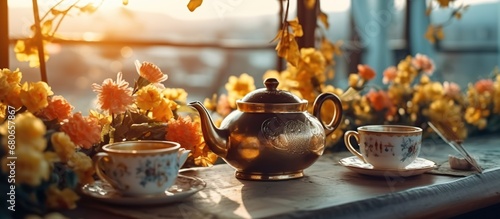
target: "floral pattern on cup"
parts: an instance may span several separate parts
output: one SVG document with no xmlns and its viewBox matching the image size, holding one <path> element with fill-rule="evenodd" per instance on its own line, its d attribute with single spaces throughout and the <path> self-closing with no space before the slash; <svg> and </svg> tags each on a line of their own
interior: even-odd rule
<svg viewBox="0 0 500 219">
<path fill-rule="evenodd" d="M 94 160 L 97 174 L 101 180 L 108 182 L 113 188 L 127 196 L 137 196 L 157 194 L 162 193 L 174 183 L 178 175 L 179 168 L 186 160 L 190 151 L 180 148 L 179 144 L 174 142 L 158 141 L 137 141 L 135 142 L 122 142 L 107 145 L 103 147 L 104 152 L 101 152 L 96 155 Z"/>
<path fill-rule="evenodd" d="M 377 140 L 369 139 L 373 141 L 365 142 L 365 156 L 368 157 L 373 156 L 377 157 L 385 155 L 386 156 L 395 156 L 394 150 L 394 146 L 389 142 L 378 142 Z M 417 151 L 418 153 L 417 146 L 418 142 L 409 138 L 403 138 L 401 146 L 402 155 L 401 162 L 405 162 L 408 158 L 412 157 L 416 157 Z"/>
<path fill-rule="evenodd" d="M 420 151 L 421 143 L 421 137 L 422 129 L 417 127 L 393 125 L 373 125 L 369 126 L 360 126 L 357 131 L 347 131 L 344 137 L 344 140 L 349 151 L 365 162 L 371 164 L 378 169 L 401 169 L 413 162 L 417 157 Z M 354 137 L 359 146 L 359 153 L 354 147 L 351 141 L 351 137 Z"/>
<path fill-rule="evenodd" d="M 401 147 L 402 152 L 403 150 L 403 157 L 401 158 L 401 162 L 405 162 L 408 158 L 416 157 L 418 152 L 418 148 L 417 147 L 422 143 L 417 141 L 412 140 L 412 138 L 404 138 Z"/>
<path fill-rule="evenodd" d="M 149 159 L 144 162 L 139 162 L 139 166 L 137 168 L 137 176 L 140 180 L 140 184 L 144 187 L 149 183 L 155 183 L 161 187 L 168 181 L 169 177 L 173 177 L 169 173 L 168 168 L 171 164 L 171 161 L 167 159 L 157 159 L 151 160 Z"/>
<path fill-rule="evenodd" d="M 128 169 L 127 165 L 123 164 L 124 163 L 120 163 L 118 164 L 117 164 L 116 168 L 110 169 L 112 168 L 106 168 L 108 169 L 107 172 L 110 172 L 114 179 L 115 178 L 127 177 L 131 175 L 130 171 Z M 129 185 L 125 184 L 127 183 L 122 181 L 117 181 L 117 185 L 123 190 L 127 190 L 129 189 Z"/>
</svg>

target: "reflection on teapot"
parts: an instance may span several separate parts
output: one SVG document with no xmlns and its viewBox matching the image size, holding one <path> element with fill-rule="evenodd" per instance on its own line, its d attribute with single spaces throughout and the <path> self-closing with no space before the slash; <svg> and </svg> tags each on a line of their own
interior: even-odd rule
<svg viewBox="0 0 500 219">
<path fill-rule="evenodd" d="M 320 126 L 318 127 L 311 124 L 311 121 L 290 120 L 286 121 L 279 119 L 279 117 L 272 117 L 267 119 L 262 123 L 261 132 L 262 136 L 266 141 L 264 145 L 272 146 L 276 149 L 281 150 L 289 150 L 290 153 L 300 153 L 304 152 L 301 150 L 304 145 L 311 145 L 311 141 L 320 138 L 324 141 L 324 135 L 322 135 L 322 127 Z"/>
<path fill-rule="evenodd" d="M 269 78 L 264 83 L 267 88 L 257 89 L 236 102 L 238 109 L 229 114 L 222 122 L 219 128 L 215 126 L 206 108 L 199 102 L 193 102 L 189 104 L 199 112 L 203 134 L 206 143 L 212 151 L 221 157 L 236 170 L 236 177 L 240 179 L 263 180 L 278 180 L 298 178 L 303 177 L 303 170 L 313 164 L 323 153 L 325 146 L 325 136 L 334 131 L 340 123 L 342 115 L 342 107 L 340 99 L 336 95 L 329 93 L 320 94 L 316 99 L 313 105 L 313 114 L 306 112 L 308 102 L 286 91 L 277 90 L 278 82 L 275 78 Z M 320 113 L 322 105 L 327 100 L 333 101 L 334 105 L 333 118 L 327 125 L 322 121 Z"/>
</svg>

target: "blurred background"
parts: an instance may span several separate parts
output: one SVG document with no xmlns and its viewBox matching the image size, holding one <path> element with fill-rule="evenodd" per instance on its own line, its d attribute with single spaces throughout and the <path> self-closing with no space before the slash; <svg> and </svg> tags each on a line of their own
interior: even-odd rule
<svg viewBox="0 0 500 219">
<path fill-rule="evenodd" d="M 91 89 L 91 83 L 101 84 L 105 78 L 116 78 L 117 72 L 122 72 L 126 80 L 132 84 L 137 75 L 133 61 L 148 61 L 158 65 L 169 78 L 165 83 L 166 87 L 183 88 L 189 93 L 188 101 L 202 100 L 214 93 L 223 93 L 225 84 L 229 76 L 247 73 L 253 76 L 257 87 L 262 87 L 262 76 L 267 70 L 279 68 L 279 62 L 272 41 L 279 28 L 279 0 L 207 0 L 192 13 L 186 8 L 188 0 L 130 0 L 125 7 L 120 0 L 106 0 L 96 12 L 91 14 L 75 14 L 65 17 L 57 32 L 58 39 L 47 47 L 50 57 L 47 63 L 48 81 L 55 94 L 62 95 L 80 111 L 86 113 L 93 105 L 96 95 Z M 448 20 L 451 9 L 433 10 L 430 16 L 424 15 L 429 2 L 425 0 L 320 0 L 321 10 L 327 14 L 331 27 L 324 32 L 331 42 L 342 40 L 343 55 L 336 57 L 335 76 L 329 83 L 346 90 L 348 73 L 355 72 L 357 64 L 368 64 L 375 69 L 379 77 L 370 83 L 380 83 L 383 70 L 390 65 L 394 65 L 407 55 L 426 54 L 436 62 L 436 69 L 432 77 L 441 81 L 454 81 L 464 88 L 470 83 L 487 76 L 500 62 L 498 54 L 499 20 L 500 5 L 498 0 L 457 0 L 453 3 L 471 5 L 459 20 L 454 20 L 444 27 L 445 38 L 437 44 L 431 44 L 423 37 L 430 23 L 442 23 Z M 9 66 L 11 70 L 18 68 L 23 72 L 23 81 L 37 81 L 41 79 L 39 68 L 29 68 L 28 63 L 16 61 L 14 50 L 15 40 L 28 38 L 31 34 L 30 27 L 34 22 L 32 0 L 8 0 Z M 45 14 L 58 0 L 39 0 L 40 15 Z M 291 1 L 289 19 L 297 16 L 297 1 Z"/>
</svg>

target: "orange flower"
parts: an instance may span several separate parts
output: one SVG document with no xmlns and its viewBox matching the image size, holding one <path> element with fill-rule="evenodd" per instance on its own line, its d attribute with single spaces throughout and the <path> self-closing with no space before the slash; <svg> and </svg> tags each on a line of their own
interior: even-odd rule
<svg viewBox="0 0 500 219">
<path fill-rule="evenodd" d="M 388 83 L 393 81 L 397 76 L 397 68 L 395 66 L 391 66 L 384 70 L 383 75 L 383 82 L 384 84 L 388 84 Z"/>
<path fill-rule="evenodd" d="M 83 117 L 81 113 L 78 112 L 68 119 L 69 120 L 61 125 L 61 131 L 65 132 L 66 134 L 70 136 L 72 142 L 76 145 L 87 149 L 91 148 L 93 144 L 100 142 L 100 137 L 101 128 L 99 124 L 98 125 L 98 120 L 93 117 Z"/>
<path fill-rule="evenodd" d="M 57 119 L 59 122 L 70 117 L 73 109 L 73 107 L 64 97 L 57 95 L 55 96 L 49 97 L 48 104 L 48 106 L 41 111 L 39 115 L 49 120 L 52 120 Z"/>
<path fill-rule="evenodd" d="M 202 138 L 201 134 L 199 131 L 199 125 L 197 122 L 193 122 L 189 116 L 183 118 L 179 116 L 178 120 L 172 119 L 168 122 L 167 131 L 165 138 L 167 140 L 176 142 L 180 143 L 181 147 L 186 148 L 184 149 L 191 150 L 194 154 L 194 151 L 201 142 Z"/>
<path fill-rule="evenodd" d="M 387 108 L 390 108 L 392 104 L 390 99 L 388 93 L 382 90 L 377 91 L 373 90 L 370 90 L 366 95 L 372 106 L 376 111 L 380 111 Z"/>
<path fill-rule="evenodd" d="M 430 75 L 433 73 L 434 69 L 434 62 L 426 56 L 421 54 L 416 54 L 416 56 L 411 61 L 414 67 L 418 68 L 416 69 L 420 69 L 423 71 L 427 74 Z"/>
<path fill-rule="evenodd" d="M 357 67 L 358 69 L 358 73 L 362 79 L 366 80 L 370 80 L 374 78 L 376 74 L 374 70 L 370 67 L 367 65 L 363 65 L 359 64 Z"/>
<path fill-rule="evenodd" d="M 98 93 L 98 101 L 99 107 L 103 110 L 108 110 L 111 114 L 116 114 L 125 112 L 131 105 L 134 101 L 132 94 L 133 89 L 129 87 L 129 83 L 122 79 L 122 74 L 121 72 L 117 74 L 117 79 L 115 83 L 111 78 L 105 79 L 102 85 L 94 84 L 92 85 L 93 91 Z"/>
<path fill-rule="evenodd" d="M 135 62 L 136 69 L 139 75 L 147 80 L 153 84 L 162 82 L 167 80 L 168 76 L 165 74 L 163 74 L 161 70 L 155 64 L 148 62 L 144 62 L 141 64 L 137 59 Z"/>
<path fill-rule="evenodd" d="M 490 79 L 482 79 L 478 81 L 477 81 L 474 86 L 477 91 L 481 94 L 485 92 L 493 92 L 494 90 L 494 84 L 492 80 Z"/>
</svg>

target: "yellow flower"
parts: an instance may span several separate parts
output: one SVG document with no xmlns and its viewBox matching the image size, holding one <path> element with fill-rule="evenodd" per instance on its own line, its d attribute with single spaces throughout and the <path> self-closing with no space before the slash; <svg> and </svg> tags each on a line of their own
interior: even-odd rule
<svg viewBox="0 0 500 219">
<path fill-rule="evenodd" d="M 486 118 L 483 117 L 484 113 L 481 109 L 473 107 L 468 107 L 465 112 L 465 115 L 464 115 L 466 122 L 475 126 L 480 130 L 486 128 L 487 122 Z"/>
<path fill-rule="evenodd" d="M 19 109 L 23 104 L 20 96 L 21 90 L 21 86 L 18 84 L 14 85 L 13 85 L 10 90 L 6 93 L 5 94 L 4 99 L 5 103 L 9 105 L 15 107 L 13 108 Z"/>
<path fill-rule="evenodd" d="M 54 94 L 49 86 L 44 82 L 41 81 L 37 82 L 26 82 L 22 85 L 22 89 L 20 92 L 20 97 L 23 104 L 30 112 L 35 113 L 45 108 L 48 104 L 48 96 L 52 95 Z"/>
<path fill-rule="evenodd" d="M 490 88 L 488 84 L 488 89 L 485 90 L 484 87 L 476 85 L 479 84 L 477 83 L 474 86 L 469 84 L 469 88 L 467 92 L 467 97 L 468 107 L 465 113 L 465 118 L 468 123 L 473 125 L 481 129 L 485 128 L 487 124 L 487 118 L 491 113 L 491 107 L 493 103 L 494 99 L 493 100 L 492 94 L 493 90 L 489 90 Z"/>
<path fill-rule="evenodd" d="M 61 190 L 54 185 L 50 186 L 46 192 L 47 198 L 47 207 L 50 209 L 72 209 L 76 208 L 76 202 L 79 198 L 79 196 L 73 190 L 69 188 L 65 188 Z"/>
<path fill-rule="evenodd" d="M 184 89 L 180 88 L 166 88 L 162 90 L 162 94 L 163 94 L 165 98 L 181 103 L 186 103 L 188 94 Z"/>
<path fill-rule="evenodd" d="M 44 136 L 46 132 L 46 127 L 42 121 L 31 113 L 25 112 L 26 113 L 17 114 L 14 121 L 15 125 L 16 143 L 16 150 L 23 147 L 28 147 L 36 150 L 40 152 L 44 151 L 46 147 L 46 140 Z M 4 123 L 0 128 L 0 134 L 7 136 L 8 132 L 8 123 Z M 7 152 L 8 138 L 3 138 L 2 144 Z"/>
<path fill-rule="evenodd" d="M 496 80 L 494 86 L 493 100 L 494 104 L 493 112 L 497 114 L 499 114 L 500 112 L 500 74 L 496 76 Z"/>
<path fill-rule="evenodd" d="M 300 51 L 301 57 L 298 68 L 299 68 L 299 71 L 303 70 L 307 71 L 309 75 L 315 76 L 319 78 L 323 78 L 324 76 L 325 69 L 326 65 L 326 61 L 325 58 L 321 52 L 316 50 L 315 48 L 302 48 Z M 324 82 L 324 80 L 320 80 L 320 82 Z"/>
<path fill-rule="evenodd" d="M 68 164 L 78 176 L 79 183 L 82 184 L 90 183 L 94 181 L 93 176 L 95 172 L 95 170 L 93 166 L 93 163 L 91 158 L 85 154 L 81 152 L 75 152 L 69 159 Z"/>
<path fill-rule="evenodd" d="M 4 102 L 5 104 L 13 106 L 16 108 L 23 106 L 19 97 L 20 90 L 20 82 L 22 77 L 22 73 L 17 69 L 14 71 L 5 68 L 0 71 L 0 102 Z"/>
<path fill-rule="evenodd" d="M 76 151 L 76 147 L 75 145 L 67 134 L 63 132 L 59 132 L 52 134 L 51 139 L 52 145 L 55 151 L 63 163 L 64 163 L 68 162 L 69 158 L 73 156 L 74 155 Z"/>
<path fill-rule="evenodd" d="M 358 74 L 352 73 L 353 74 L 349 74 L 348 81 L 349 86 L 357 89 L 358 87 L 358 83 L 360 79 L 360 76 Z"/>
<path fill-rule="evenodd" d="M 16 147 L 15 151 L 15 155 L 17 158 L 15 161 L 15 168 L 16 172 L 15 183 L 18 185 L 22 184 L 26 184 L 34 187 L 40 185 L 41 182 L 49 179 L 49 174 L 50 170 L 49 163 L 45 159 L 44 154 L 32 147 Z M 2 160 L 2 171 L 7 174 L 10 170 L 10 166 L 6 165 L 13 161 L 4 157 Z"/>
<path fill-rule="evenodd" d="M 162 98 L 162 96 L 160 92 L 156 86 L 150 84 L 138 90 L 136 94 L 136 103 L 139 108 L 145 110 L 149 110 L 153 108 L 154 107 L 159 105 Z"/>
<path fill-rule="evenodd" d="M 94 110 L 90 110 L 89 115 L 90 118 L 95 118 L 98 122 L 98 124 L 102 127 L 111 123 L 112 119 L 110 115 L 100 113 Z"/>
<path fill-rule="evenodd" d="M 4 68 L 0 73 L 0 82 L 2 86 L 6 83 L 11 85 L 20 83 L 22 78 L 22 74 L 18 68 L 14 71 L 9 70 L 11 69 Z"/>
<path fill-rule="evenodd" d="M 269 70 L 264 73 L 263 77 L 263 81 L 268 78 L 274 78 L 278 80 L 279 82 L 277 89 L 282 90 L 286 90 L 292 92 L 299 86 L 299 84 L 294 78 L 290 76 L 290 71 L 286 70 L 281 72 L 281 73 L 275 70 Z"/>
<path fill-rule="evenodd" d="M 173 111 L 177 106 L 178 105 L 174 102 L 165 98 L 162 98 L 157 106 L 153 107 L 151 111 L 152 111 L 152 116 L 154 120 L 165 122 L 169 121 L 174 115 L 173 116 Z"/>
<path fill-rule="evenodd" d="M 449 125 L 451 129 L 455 131 L 460 138 L 464 139 L 467 135 L 467 130 L 464 123 L 462 119 L 462 110 L 463 112 L 462 106 L 458 105 L 453 100 L 441 99 L 434 100 L 429 106 L 428 110 L 424 110 L 423 114 L 428 117 L 431 122 L 444 122 Z"/>
<path fill-rule="evenodd" d="M 438 82 L 431 82 L 433 83 L 429 83 L 417 86 L 415 89 L 413 98 L 412 100 L 413 104 L 421 104 L 428 103 L 434 100 L 442 98 L 444 94 L 444 90 L 442 84 Z"/>
<path fill-rule="evenodd" d="M 335 94 L 340 97 L 345 92 L 340 88 L 335 88 L 334 86 L 330 85 L 323 85 L 322 87 L 322 91 L 325 92 L 327 92 Z"/>
<path fill-rule="evenodd" d="M 243 73 L 240 77 L 232 76 L 229 77 L 229 81 L 225 85 L 225 87 L 228 92 L 228 100 L 231 107 L 232 108 L 236 108 L 236 100 L 238 100 L 242 98 L 248 93 L 256 89 L 253 77 L 252 77 L 246 73 Z"/>
<path fill-rule="evenodd" d="M 38 54 L 38 50 L 35 38 L 29 38 L 25 40 L 18 40 L 14 48 L 14 52 L 16 53 L 16 57 L 18 61 L 23 62 L 29 62 L 29 67 L 33 68 L 39 66 L 40 62 Z M 48 49 L 44 50 L 44 59 L 46 62 L 49 58 Z M 42 42 L 44 47 L 46 47 L 49 42 L 47 40 L 43 40 Z"/>
<path fill-rule="evenodd" d="M 205 98 L 204 102 L 203 103 L 203 104 L 207 110 L 214 111 L 216 110 L 217 104 L 217 94 L 213 94 L 212 97 L 213 98 Z"/>
<path fill-rule="evenodd" d="M 395 80 L 394 78 L 394 83 L 404 84 L 408 84 L 408 85 L 412 83 L 414 79 L 418 74 L 417 70 L 416 70 L 411 62 L 412 61 L 412 57 L 411 56 L 407 56 L 404 60 L 400 61 L 397 66 L 398 74 L 397 73 Z"/>
<path fill-rule="evenodd" d="M 0 101 L 0 121 L 5 121 L 6 115 L 6 111 L 8 106 L 4 104 L 3 105 Z"/>
</svg>

